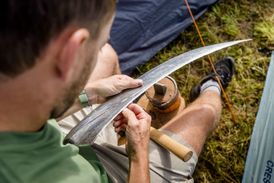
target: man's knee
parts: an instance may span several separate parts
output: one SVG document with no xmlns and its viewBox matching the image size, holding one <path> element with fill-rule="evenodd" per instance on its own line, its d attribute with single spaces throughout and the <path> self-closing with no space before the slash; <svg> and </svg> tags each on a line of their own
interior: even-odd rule
<svg viewBox="0 0 274 183">
<path fill-rule="evenodd" d="M 115 51 L 112 47 L 111 45 L 107 44 L 106 43 L 98 54 L 98 60 L 94 70 L 91 74 L 89 79 L 89 83 L 90 82 L 100 79 L 109 77 L 116 74 L 120 74 L 119 62 L 118 57 Z"/>
<path fill-rule="evenodd" d="M 218 121 L 220 117 L 220 112 L 221 110 L 216 108 L 216 106 L 206 103 L 208 104 L 200 104 L 197 108 L 201 116 L 204 116 L 202 117 L 209 119 L 206 121 L 211 122 L 212 128 L 210 131 L 215 129 L 217 125 Z M 210 124 L 205 124 L 208 125 Z"/>
<path fill-rule="evenodd" d="M 103 60 L 104 63 L 110 66 L 117 66 L 119 65 L 119 61 L 118 56 L 116 52 L 110 44 L 106 44 L 102 49 L 99 55 L 99 59 Z"/>
</svg>

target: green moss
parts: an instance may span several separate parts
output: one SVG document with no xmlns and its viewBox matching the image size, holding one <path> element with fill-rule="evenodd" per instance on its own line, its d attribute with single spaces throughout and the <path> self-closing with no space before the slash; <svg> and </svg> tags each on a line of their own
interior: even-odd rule
<svg viewBox="0 0 274 183">
<path fill-rule="evenodd" d="M 236 36 L 241 33 L 240 32 L 238 25 L 237 24 L 237 23 L 233 17 L 226 15 L 225 15 L 220 19 L 222 19 L 225 25 L 224 26 L 224 32 L 229 35 L 232 36 Z"/>
<path fill-rule="evenodd" d="M 274 47 L 274 14 L 270 21 L 266 20 L 262 21 L 263 22 L 258 22 L 255 26 L 253 35 L 261 41 L 264 45 L 268 46 L 272 46 L 273 49 Z"/>
</svg>

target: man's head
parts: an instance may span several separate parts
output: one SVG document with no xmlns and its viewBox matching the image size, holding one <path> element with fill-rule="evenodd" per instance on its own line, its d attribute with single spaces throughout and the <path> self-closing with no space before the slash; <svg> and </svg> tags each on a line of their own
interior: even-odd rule
<svg viewBox="0 0 274 183">
<path fill-rule="evenodd" d="M 48 106 L 52 105 L 52 113 L 53 117 L 59 116 L 68 106 L 72 104 L 75 98 L 85 83 L 89 74 L 93 69 L 96 63 L 96 58 L 99 50 L 107 41 L 113 17 L 115 5 L 115 0 L 15 0 L 4 0 L 0 2 L 0 20 L 1 24 L 0 31 L 0 86 L 16 88 L 20 85 L 23 93 L 25 90 L 29 92 L 27 88 L 32 87 L 36 90 L 37 94 L 44 93 L 46 101 L 49 97 Z M 42 100 L 38 96 L 29 99 L 38 102 Z M 18 103 L 27 101 L 28 99 L 19 99 Z M 52 96 L 56 96 L 54 102 Z M 11 86 L 14 84 L 18 86 Z"/>
</svg>

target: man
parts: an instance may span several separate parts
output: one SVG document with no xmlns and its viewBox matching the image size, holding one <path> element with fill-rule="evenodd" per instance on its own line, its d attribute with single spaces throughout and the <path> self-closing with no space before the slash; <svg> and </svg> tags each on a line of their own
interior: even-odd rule
<svg viewBox="0 0 274 183">
<path fill-rule="evenodd" d="M 104 49 L 98 54 L 107 41 L 113 17 L 115 3 L 111 0 L 72 0 L 68 1 L 54 0 L 29 0 L 23 2 L 19 0 L 7 0 L 1 2 L 0 55 L 0 145 L 0 182 L 107 182 L 111 181 L 118 182 L 147 182 L 175 182 L 192 181 L 191 176 L 194 170 L 197 158 L 209 133 L 216 127 L 221 110 L 220 88 L 216 80 L 216 76 L 220 78 L 224 87 L 229 83 L 233 74 L 233 60 L 229 58 L 223 59 L 216 64 L 218 76 L 212 74 L 202 80 L 192 91 L 191 95 L 194 102 L 179 115 L 160 129 L 180 142 L 193 148 L 195 153 L 192 159 L 185 163 L 156 144 L 149 141 L 150 116 L 140 107 L 135 104 L 130 104 L 115 120 L 114 125 L 116 133 L 125 128 L 128 142 L 127 155 L 122 148 L 94 144 L 78 147 L 69 144 L 64 145 L 62 136 L 54 120 L 47 120 L 63 116 L 69 108 L 68 115 L 75 108 L 79 107 L 78 95 L 83 88 L 91 72 L 90 80 L 86 86 L 86 91 L 89 97 L 89 102 L 101 100 L 105 97 L 115 94 L 126 88 L 139 87 L 142 82 L 123 75 L 118 75 L 98 80 L 99 69 L 112 67 L 113 72 L 117 66 L 116 61 L 109 65 L 101 64 L 96 65 L 97 60 L 101 61 L 105 59 Z"/>
</svg>

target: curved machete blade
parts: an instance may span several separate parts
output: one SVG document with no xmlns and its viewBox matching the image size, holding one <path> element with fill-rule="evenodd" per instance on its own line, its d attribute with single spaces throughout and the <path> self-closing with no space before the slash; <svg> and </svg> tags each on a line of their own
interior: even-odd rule
<svg viewBox="0 0 274 183">
<path fill-rule="evenodd" d="M 83 144 L 87 143 L 89 144 L 93 143 L 100 131 L 105 127 L 125 108 L 154 84 L 163 78 L 180 68 L 202 57 L 227 47 L 238 44 L 244 42 L 251 40 L 250 39 L 242 40 L 222 43 L 204 47 L 192 50 L 170 59 L 167 61 L 150 70 L 138 78 L 143 79 L 143 86 L 138 88 L 126 90 L 123 92 L 113 97 L 106 102 L 102 104 L 94 110 L 80 122 L 77 126 L 73 128 L 65 138 L 65 142 L 70 142 L 76 144 Z"/>
</svg>

